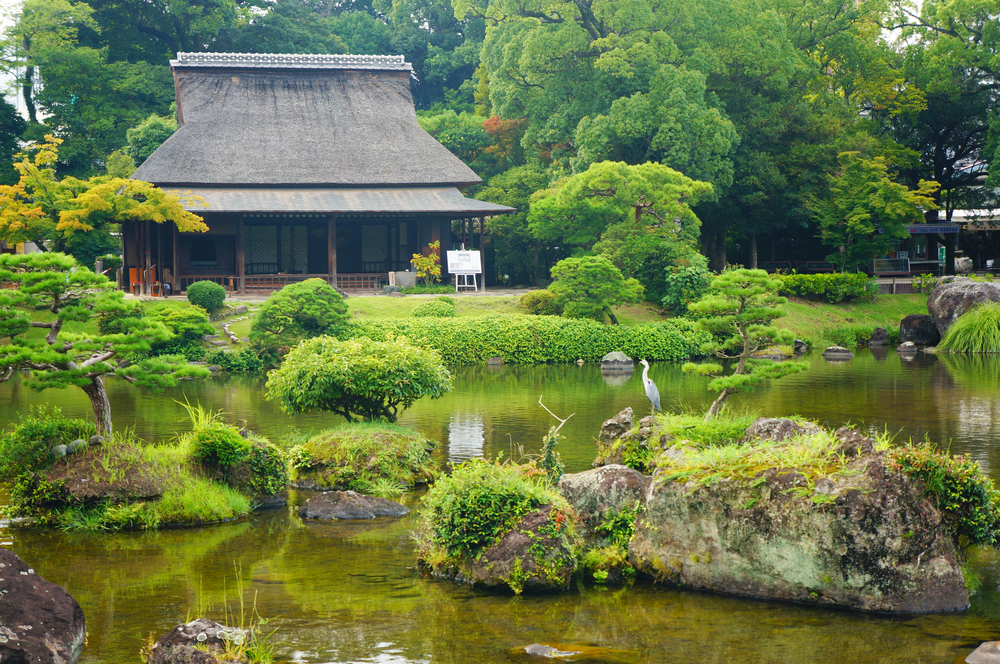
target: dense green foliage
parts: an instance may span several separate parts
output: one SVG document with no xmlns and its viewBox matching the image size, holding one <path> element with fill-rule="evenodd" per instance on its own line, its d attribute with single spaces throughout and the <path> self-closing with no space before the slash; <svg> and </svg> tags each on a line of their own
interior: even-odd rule
<svg viewBox="0 0 1000 664">
<path fill-rule="evenodd" d="M 938 347 L 943 350 L 960 353 L 1000 353 L 1000 305 L 992 302 L 984 302 L 961 315 L 947 330 Z"/>
<path fill-rule="evenodd" d="M 877 326 L 872 324 L 858 324 L 829 328 L 823 331 L 823 339 L 829 343 L 849 348 L 866 347 Z M 900 342 L 900 331 L 898 325 L 889 324 L 883 328 L 888 333 L 889 346 L 897 346 Z"/>
<path fill-rule="evenodd" d="M 711 284 L 712 276 L 705 266 L 703 257 L 697 256 L 699 260 L 683 266 L 674 265 L 665 268 L 663 295 L 660 302 L 665 309 L 676 315 L 684 315 L 688 309 L 688 305 L 700 299 L 708 290 Z"/>
<path fill-rule="evenodd" d="M 426 560 L 429 550 L 436 550 L 445 557 L 477 554 L 493 544 L 513 527 L 524 515 L 545 505 L 552 504 L 566 509 L 566 502 L 557 491 L 549 486 L 546 475 L 529 466 L 503 465 L 483 460 L 472 460 L 455 467 L 451 476 L 439 478 L 424 497 L 420 516 L 424 540 L 418 543 Z"/>
<path fill-rule="evenodd" d="M 204 280 L 195 282 L 189 285 L 186 290 L 187 299 L 194 305 L 201 307 L 209 313 L 213 313 L 221 309 L 225 300 L 226 294 L 224 287 L 211 281 Z"/>
<path fill-rule="evenodd" d="M 642 293 L 642 286 L 636 279 L 624 279 L 620 270 L 607 259 L 600 256 L 586 256 L 578 258 L 563 259 L 552 268 L 551 273 L 554 280 L 548 289 L 556 295 L 554 304 L 563 309 L 563 316 L 570 318 L 587 318 L 603 322 L 606 316 L 610 316 L 612 322 L 617 324 L 617 320 L 610 307 L 622 304 L 638 302 Z"/>
<path fill-rule="evenodd" d="M 195 430 L 191 438 L 192 457 L 199 462 L 219 466 L 230 466 L 245 458 L 249 452 L 251 445 L 239 432 L 236 428 L 221 422 L 213 422 Z"/>
<path fill-rule="evenodd" d="M 301 282 L 289 284 L 270 296 L 253 322 L 249 338 L 253 343 L 272 348 L 289 348 L 302 340 L 324 335 L 339 335 L 348 319 L 347 308 L 340 294 L 323 279 L 313 278 Z"/>
<path fill-rule="evenodd" d="M 530 291 L 521 296 L 518 301 L 519 306 L 525 310 L 528 314 L 535 315 L 540 315 L 561 316 L 563 312 L 563 308 L 556 302 L 557 295 L 547 289 Z"/>
<path fill-rule="evenodd" d="M 76 419 L 66 418 L 56 406 L 50 410 L 40 407 L 24 414 L 13 428 L 0 435 L 0 483 L 11 483 L 21 473 L 43 470 L 52 464 L 53 458 L 50 454 L 50 449 L 54 446 L 68 443 L 77 439 L 88 440 L 96 431 L 95 425 Z"/>
<path fill-rule="evenodd" d="M 912 445 L 890 449 L 888 456 L 895 467 L 909 476 L 921 479 L 931 500 L 940 511 L 959 545 L 963 547 L 974 546 L 996 546 L 1000 535 L 1000 495 L 991 479 L 983 473 L 978 463 L 972 459 L 939 451 L 932 444 Z"/>
<path fill-rule="evenodd" d="M 698 328 L 714 334 L 714 339 L 703 346 L 703 350 L 721 359 L 734 362 L 732 372 L 726 376 L 722 365 L 713 363 L 698 364 L 690 363 L 683 365 L 685 371 L 714 377 L 709 384 L 709 390 L 719 391 L 719 397 L 714 401 L 707 414 L 707 419 L 715 416 L 731 394 L 750 390 L 761 382 L 804 370 L 808 365 L 792 362 L 778 362 L 754 359 L 755 354 L 774 345 L 792 342 L 791 335 L 772 326 L 772 322 L 783 315 L 780 307 L 787 301 L 776 294 L 782 283 L 761 270 L 736 269 L 726 271 L 714 278 L 709 292 L 688 309 L 698 317 Z"/>
<path fill-rule="evenodd" d="M 445 318 L 453 318 L 457 316 L 454 304 L 451 304 L 437 300 L 434 300 L 422 303 L 415 308 L 412 315 L 418 318 L 422 317 Z"/>
<path fill-rule="evenodd" d="M 203 357 L 210 366 L 218 366 L 224 371 L 232 373 L 257 373 L 264 369 L 265 363 L 254 349 L 249 347 L 242 347 L 236 350 L 226 350 L 218 349 L 205 353 Z"/>
<path fill-rule="evenodd" d="M 277 401 L 284 412 L 295 414 L 313 410 L 324 410 L 339 414 L 349 421 L 358 419 L 369 421 L 380 419 L 394 422 L 400 413 L 422 397 L 439 398 L 452 389 L 451 377 L 436 351 L 411 344 L 404 337 L 386 341 L 376 341 L 363 337 L 339 341 L 332 337 L 319 337 L 302 342 L 289 353 L 281 366 L 268 374 L 267 399 Z"/>
<path fill-rule="evenodd" d="M 356 423 L 346 424 L 314 436 L 305 443 L 290 450 L 295 484 L 303 486 L 355 491 L 368 494 L 387 495 L 399 494 L 406 488 L 429 481 L 435 474 L 430 454 L 436 446 L 436 442 L 428 439 L 417 431 L 384 423 Z"/>
<path fill-rule="evenodd" d="M 701 355 L 700 346 L 711 339 L 711 334 L 696 331 L 692 322 L 682 319 L 632 326 L 608 326 L 589 320 L 568 319 L 551 316 L 507 315 L 501 316 L 463 317 L 455 319 L 383 319 L 352 323 L 348 332 L 348 337 L 364 337 L 379 341 L 405 337 L 416 344 L 436 350 L 446 365 L 485 364 L 489 357 L 501 357 L 509 364 L 566 363 L 581 359 L 594 363 L 609 352 L 619 350 L 632 357 L 642 357 L 652 360 L 678 361 Z"/>
<path fill-rule="evenodd" d="M 782 283 L 779 291 L 782 295 L 787 295 L 834 304 L 841 302 L 862 299 L 870 299 L 879 293 L 877 281 L 863 273 L 819 273 L 817 274 L 790 274 L 778 275 Z"/>
</svg>

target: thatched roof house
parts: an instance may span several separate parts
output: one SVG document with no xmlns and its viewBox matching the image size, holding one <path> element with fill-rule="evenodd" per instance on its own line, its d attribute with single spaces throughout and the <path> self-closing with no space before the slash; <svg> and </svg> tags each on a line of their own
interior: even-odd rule
<svg viewBox="0 0 1000 664">
<path fill-rule="evenodd" d="M 239 290 L 269 290 L 296 279 L 323 275 L 342 287 L 375 287 L 393 271 L 407 269 L 411 255 L 435 240 L 451 247 L 451 220 L 511 212 L 510 208 L 467 198 L 458 189 L 481 182 L 480 177 L 418 126 L 409 87 L 411 66 L 400 56 L 181 54 L 171 63 L 175 82 L 178 129 L 132 176 L 191 197 L 191 209 L 203 216 L 211 230 L 205 236 L 143 226 L 124 229 L 126 264 L 140 276 L 148 267 L 169 268 L 175 291 L 198 279 L 211 278 Z"/>
</svg>

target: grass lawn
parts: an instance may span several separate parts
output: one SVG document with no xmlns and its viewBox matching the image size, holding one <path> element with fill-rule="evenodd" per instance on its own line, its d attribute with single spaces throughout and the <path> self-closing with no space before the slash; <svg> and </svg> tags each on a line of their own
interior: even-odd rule
<svg viewBox="0 0 1000 664">
<path fill-rule="evenodd" d="M 851 325 L 876 325 L 888 328 L 897 327 L 904 317 L 911 314 L 927 314 L 927 294 L 908 294 L 904 295 L 878 295 L 873 302 L 845 303 L 833 305 L 791 298 L 785 306 L 786 316 L 774 322 L 778 327 L 791 330 L 797 337 L 812 342 L 816 345 L 824 340 L 824 331 Z"/>
</svg>

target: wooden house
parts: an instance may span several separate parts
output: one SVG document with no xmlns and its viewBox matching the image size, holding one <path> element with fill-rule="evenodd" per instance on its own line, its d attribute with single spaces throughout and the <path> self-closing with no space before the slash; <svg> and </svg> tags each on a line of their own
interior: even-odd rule
<svg viewBox="0 0 1000 664">
<path fill-rule="evenodd" d="M 443 250 L 451 247 L 451 220 L 514 212 L 511 208 L 467 198 L 459 189 L 482 182 L 478 175 L 418 126 L 409 85 L 412 67 L 399 56 L 300 55 L 181 53 L 171 63 L 175 83 L 178 130 L 139 167 L 132 178 L 148 181 L 183 198 L 187 208 L 206 219 L 208 233 L 182 233 L 170 225 L 142 222 L 123 226 L 125 277 L 145 293 L 164 280 L 178 293 L 194 281 L 208 279 L 240 292 L 270 292 L 291 281 L 320 276 L 344 290 L 371 290 L 387 282 L 388 272 L 406 270 L 414 253 L 426 252 L 428 243 L 440 241 Z"/>
</svg>

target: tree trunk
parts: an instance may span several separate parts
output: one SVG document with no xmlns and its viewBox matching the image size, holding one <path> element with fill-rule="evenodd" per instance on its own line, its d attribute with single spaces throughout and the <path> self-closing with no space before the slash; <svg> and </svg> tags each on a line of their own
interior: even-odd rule
<svg viewBox="0 0 1000 664">
<path fill-rule="evenodd" d="M 94 412 L 97 428 L 97 434 L 104 436 L 110 436 L 112 433 L 112 424 L 110 414 L 110 403 L 101 376 L 95 376 L 92 380 L 91 384 L 82 388 L 89 398 Z"/>
<path fill-rule="evenodd" d="M 716 416 L 730 395 L 729 389 L 724 389 L 713 403 L 706 415 L 705 419 L 706 421 Z"/>
<path fill-rule="evenodd" d="M 610 318 L 611 323 L 614 325 L 619 325 L 619 322 L 614 313 L 609 309 L 608 314 Z"/>
<path fill-rule="evenodd" d="M 750 237 L 750 269 L 758 269 L 758 257 L 757 236 L 755 232 L 751 232 Z"/>
<path fill-rule="evenodd" d="M 25 67 L 25 77 L 22 86 L 22 95 L 25 103 L 25 107 L 28 114 L 30 123 L 37 124 L 36 109 L 33 98 L 33 81 L 35 68 L 29 65 Z"/>
<path fill-rule="evenodd" d="M 706 234 L 703 239 L 703 252 L 709 260 L 709 268 L 716 272 L 721 272 L 727 267 L 726 244 L 726 228 L 723 224 L 722 228 L 714 228 L 704 229 Z"/>
</svg>

